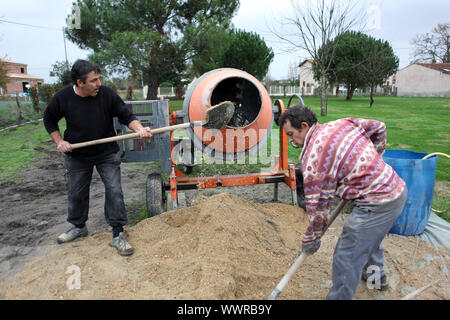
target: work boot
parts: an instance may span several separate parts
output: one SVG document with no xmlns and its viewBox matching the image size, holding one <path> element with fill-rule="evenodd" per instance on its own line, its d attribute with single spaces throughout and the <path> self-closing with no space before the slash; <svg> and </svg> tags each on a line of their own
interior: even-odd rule
<svg viewBox="0 0 450 320">
<path fill-rule="evenodd" d="M 59 236 L 58 235 L 57 242 L 60 244 L 73 241 L 74 240 L 79 237 L 83 237 L 87 236 L 88 232 L 87 227 L 85 226 L 81 228 L 79 228 L 75 226 L 73 226 L 73 227 Z"/>
<path fill-rule="evenodd" d="M 125 240 L 123 232 L 119 232 L 119 236 L 113 238 L 110 243 L 109 245 L 112 247 L 116 248 L 119 254 L 123 256 L 131 255 L 134 251 L 133 247 Z"/>
<path fill-rule="evenodd" d="M 388 283 L 386 275 L 383 274 L 381 277 L 380 282 L 380 288 L 378 288 L 375 286 L 374 288 L 380 291 L 385 291 L 389 288 Z M 369 276 L 368 276 L 367 272 L 363 272 L 361 278 L 363 281 L 367 282 Z"/>
</svg>

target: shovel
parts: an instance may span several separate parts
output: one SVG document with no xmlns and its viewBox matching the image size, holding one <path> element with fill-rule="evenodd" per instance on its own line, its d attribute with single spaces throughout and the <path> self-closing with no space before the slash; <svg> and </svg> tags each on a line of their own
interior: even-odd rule
<svg viewBox="0 0 450 320">
<path fill-rule="evenodd" d="M 207 129 L 222 129 L 231 119 L 234 113 L 235 108 L 233 102 L 226 101 L 218 104 L 207 109 L 203 121 L 197 121 L 159 128 L 151 130 L 152 135 L 180 129 L 185 129 L 191 127 L 203 126 Z M 139 133 L 132 133 L 95 140 L 79 143 L 71 144 L 72 149 L 75 149 L 89 146 L 123 140 L 140 137 Z"/>
<path fill-rule="evenodd" d="M 276 300 L 281 293 L 284 288 L 300 266 L 304 261 L 309 254 L 302 252 L 300 256 L 297 259 L 292 265 L 288 271 L 278 284 L 276 288 L 272 292 L 266 300 Z M 345 200 L 341 200 L 333 211 L 328 224 L 324 230 L 322 234 L 323 235 L 339 214 L 344 206 L 346 201 Z"/>
</svg>

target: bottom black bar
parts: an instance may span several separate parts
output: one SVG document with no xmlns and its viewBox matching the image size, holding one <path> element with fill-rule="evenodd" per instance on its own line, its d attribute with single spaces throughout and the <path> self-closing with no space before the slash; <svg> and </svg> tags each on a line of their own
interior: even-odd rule
<svg viewBox="0 0 450 320">
<path fill-rule="evenodd" d="M 416 300 L 406 301 L 391 301 L 373 300 L 355 301 L 295 300 L 277 300 L 273 301 L 265 300 L 190 300 L 112 301 L 0 301 L 0 307 L 5 315 L 10 311 L 15 318 L 29 314 L 30 310 L 35 314 L 45 314 L 46 318 L 54 315 L 59 318 L 69 310 L 73 310 L 93 316 L 98 314 L 102 319 L 110 315 L 115 319 L 123 317 L 130 318 L 133 314 L 142 315 L 147 319 L 231 319 L 307 319 L 311 315 L 315 316 L 319 315 L 324 318 L 331 314 L 334 319 L 341 315 L 346 318 L 365 318 L 366 315 L 378 314 L 383 317 L 393 317 L 398 316 L 403 319 L 407 319 L 430 307 L 436 315 L 441 308 L 445 313 L 448 301 L 420 301 Z"/>
</svg>

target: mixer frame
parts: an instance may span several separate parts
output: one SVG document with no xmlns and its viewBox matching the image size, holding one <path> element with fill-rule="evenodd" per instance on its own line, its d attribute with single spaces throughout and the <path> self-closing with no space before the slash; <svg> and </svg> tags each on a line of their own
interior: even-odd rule
<svg viewBox="0 0 450 320">
<path fill-rule="evenodd" d="M 169 179 L 169 184 L 164 184 L 163 190 L 168 192 L 167 206 L 169 210 L 175 210 L 179 208 L 179 191 L 186 190 L 216 188 L 242 186 L 257 185 L 271 183 L 275 183 L 274 192 L 274 201 L 278 201 L 278 183 L 285 183 L 291 190 L 293 206 L 298 207 L 296 183 L 295 164 L 288 164 L 288 140 L 284 130 L 279 130 L 280 154 L 274 157 L 275 163 L 275 167 L 269 172 L 265 172 L 235 175 L 228 175 L 204 177 L 188 177 L 177 168 L 174 157 L 172 157 L 172 167 Z M 273 107 L 273 112 L 278 116 L 282 114 L 285 110 L 283 100 L 277 99 Z M 173 125 L 177 124 L 177 112 L 173 111 L 170 115 L 170 124 Z M 170 136 L 172 155 L 175 145 L 175 140 L 171 131 Z"/>
</svg>

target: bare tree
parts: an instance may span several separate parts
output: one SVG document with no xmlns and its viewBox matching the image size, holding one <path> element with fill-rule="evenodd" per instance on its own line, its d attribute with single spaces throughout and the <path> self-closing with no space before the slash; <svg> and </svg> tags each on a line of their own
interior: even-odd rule
<svg viewBox="0 0 450 320">
<path fill-rule="evenodd" d="M 262 82 L 263 82 L 263 83 L 266 87 L 267 88 L 268 88 L 274 84 L 275 82 L 274 78 L 273 78 L 269 72 L 268 72 L 264 78 Z"/>
<path fill-rule="evenodd" d="M 450 23 L 445 24 L 439 24 L 429 33 L 418 35 L 411 41 L 411 44 L 415 46 L 415 50 L 413 56 L 413 62 L 450 63 Z"/>
<path fill-rule="evenodd" d="M 289 50 L 306 52 L 313 59 L 319 73 L 318 78 L 320 84 L 321 100 L 321 116 L 327 115 L 327 101 L 326 92 L 328 85 L 326 78 L 326 74 L 329 69 L 336 46 L 328 46 L 329 43 L 337 36 L 353 28 L 360 28 L 359 24 L 364 18 L 360 11 L 354 15 L 354 1 L 330 0 L 307 0 L 301 2 L 297 0 L 291 0 L 292 12 L 292 16 L 288 17 L 284 17 L 282 22 L 283 26 L 293 27 L 297 31 L 293 34 L 280 34 L 280 31 L 272 31 L 275 35 L 289 46 Z"/>
<path fill-rule="evenodd" d="M 299 85 L 299 71 L 300 73 L 299 67 L 299 63 L 296 61 L 291 61 L 288 66 L 288 71 L 287 80 L 289 81 L 289 85 L 294 86 Z"/>
</svg>

